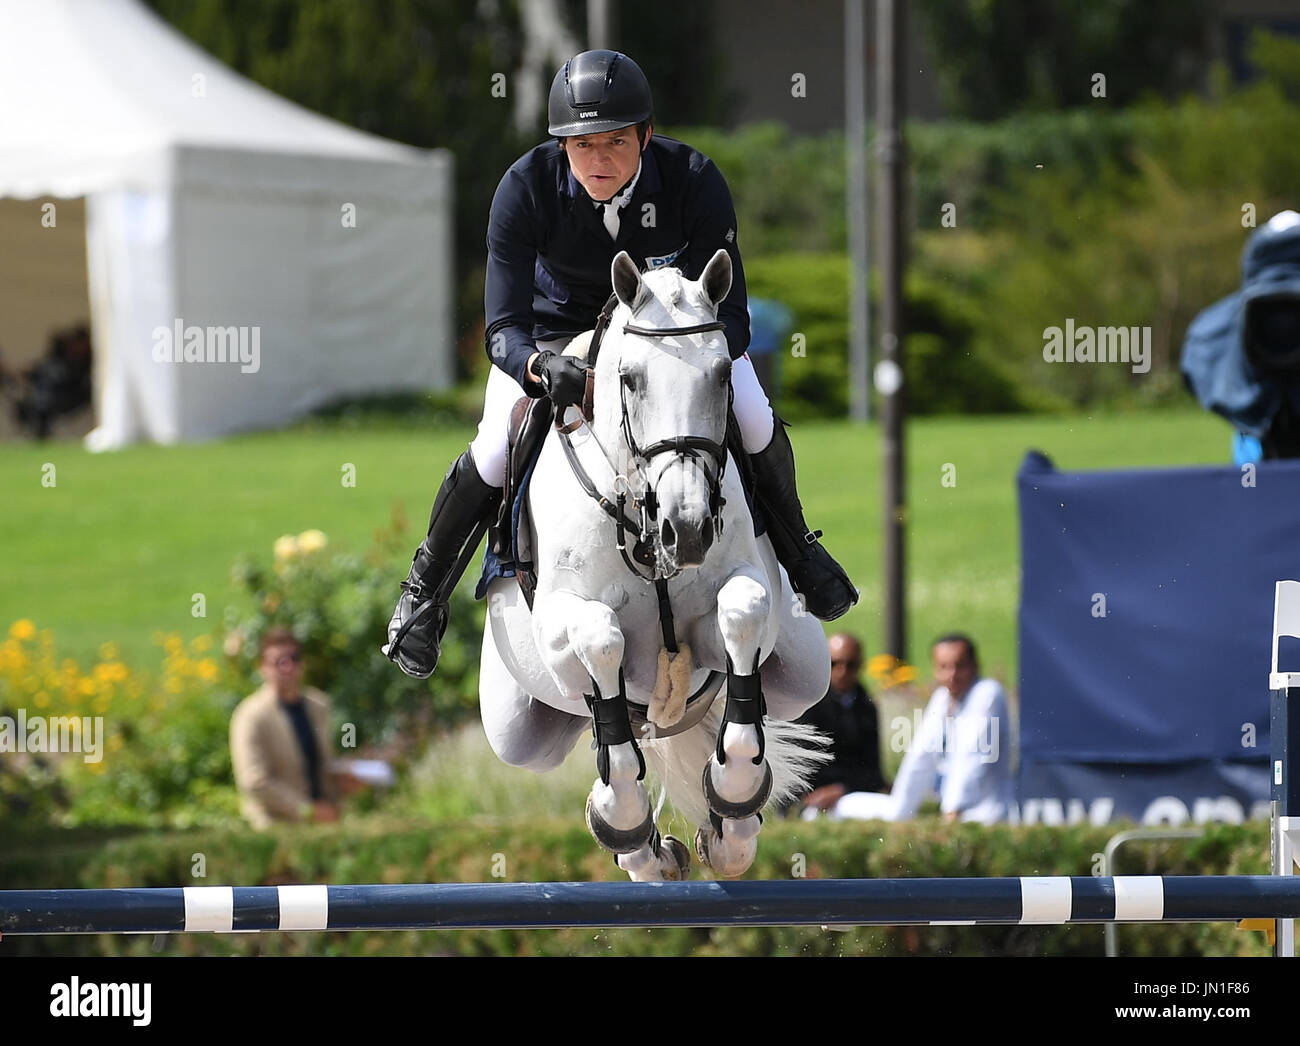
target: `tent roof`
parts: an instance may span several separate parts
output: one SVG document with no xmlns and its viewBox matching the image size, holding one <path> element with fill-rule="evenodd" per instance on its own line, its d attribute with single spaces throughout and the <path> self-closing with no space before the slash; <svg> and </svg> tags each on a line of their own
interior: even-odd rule
<svg viewBox="0 0 1300 1046">
<path fill-rule="evenodd" d="M 289 102 L 236 73 L 188 41 L 137 0 L 0 0 L 0 196 L 79 195 L 128 181 L 144 156 L 153 156 L 171 146 L 222 148 L 425 164 L 429 153 L 360 132 Z M 203 77 L 201 94 L 195 90 L 198 75 Z"/>
</svg>

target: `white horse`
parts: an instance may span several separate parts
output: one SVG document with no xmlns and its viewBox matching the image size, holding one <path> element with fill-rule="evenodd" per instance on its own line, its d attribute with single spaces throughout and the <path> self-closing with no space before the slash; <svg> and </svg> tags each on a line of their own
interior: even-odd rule
<svg viewBox="0 0 1300 1046">
<path fill-rule="evenodd" d="M 612 282 L 618 301 L 594 367 L 593 419 L 589 425 L 570 407 L 566 432 L 551 428 L 534 470 L 526 503 L 533 522 L 537 585 L 531 613 L 514 579 L 499 579 L 490 586 L 481 664 L 481 713 L 489 741 L 502 761 L 541 772 L 559 765 L 585 729 L 595 732 L 598 774 L 587 803 L 587 824 L 597 840 L 635 880 L 680 879 L 689 873 L 689 851 L 670 835 L 661 841 L 645 787 L 643 749 L 674 806 L 700 827 L 694 845 L 701 860 L 722 876 L 741 875 L 754 859 L 763 805 L 800 795 L 812 770 L 827 757 L 817 731 L 790 723 L 827 692 L 829 649 L 820 624 L 795 597 L 765 535 L 757 539 L 737 468 L 725 449 L 731 364 L 716 312 L 733 281 L 730 257 L 720 249 L 694 283 L 669 267 L 641 275 L 625 251 L 612 264 Z"/>
</svg>

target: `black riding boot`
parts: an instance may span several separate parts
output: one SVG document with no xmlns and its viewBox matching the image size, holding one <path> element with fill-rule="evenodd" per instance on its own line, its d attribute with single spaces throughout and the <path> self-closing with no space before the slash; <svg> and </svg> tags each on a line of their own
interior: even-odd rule
<svg viewBox="0 0 1300 1046">
<path fill-rule="evenodd" d="M 406 674 L 418 678 L 426 678 L 434 672 L 440 653 L 440 643 L 448 621 L 450 593 L 459 579 L 458 561 L 467 542 L 473 535 L 477 524 L 490 518 L 500 501 L 502 489 L 485 484 L 478 473 L 471 451 L 467 449 L 449 468 L 433 505 L 427 536 L 416 550 L 408 578 L 401 583 L 402 592 L 388 628 L 389 642 L 384 651 Z M 399 642 L 394 642 L 399 631 L 426 601 L 432 601 L 431 607 L 422 612 Z"/>
<path fill-rule="evenodd" d="M 858 594 L 846 573 L 817 540 L 823 532 L 810 530 L 805 521 L 797 492 L 793 451 L 785 431 L 786 423 L 777 417 L 773 437 L 767 448 L 749 457 L 754 469 L 757 495 L 765 516 L 768 531 L 776 555 L 787 571 L 794 589 L 802 595 L 808 611 L 820 619 L 830 621 L 840 617 L 857 602 Z"/>
</svg>

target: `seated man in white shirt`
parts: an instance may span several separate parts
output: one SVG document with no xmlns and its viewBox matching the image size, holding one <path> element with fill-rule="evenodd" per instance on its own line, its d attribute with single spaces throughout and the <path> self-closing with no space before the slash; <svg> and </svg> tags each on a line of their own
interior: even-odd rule
<svg viewBox="0 0 1300 1046">
<path fill-rule="evenodd" d="M 996 680 L 980 677 L 974 642 L 967 636 L 955 633 L 940 637 L 931 648 L 936 688 L 906 752 L 890 794 L 858 792 L 843 796 L 829 814 L 835 818 L 903 820 L 913 817 L 926 797 L 937 794 L 945 821 L 973 821 L 989 824 L 1008 819 L 1014 800 L 1009 714 L 1004 690 Z"/>
</svg>

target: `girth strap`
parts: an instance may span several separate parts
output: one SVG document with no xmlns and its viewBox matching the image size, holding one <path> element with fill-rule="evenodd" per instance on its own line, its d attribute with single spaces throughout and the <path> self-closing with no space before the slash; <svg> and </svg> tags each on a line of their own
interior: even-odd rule
<svg viewBox="0 0 1300 1046">
<path fill-rule="evenodd" d="M 679 653 L 675 635 L 675 627 L 666 579 L 656 578 L 655 585 L 658 601 L 659 618 L 665 647 L 669 653 L 674 654 Z"/>
</svg>

